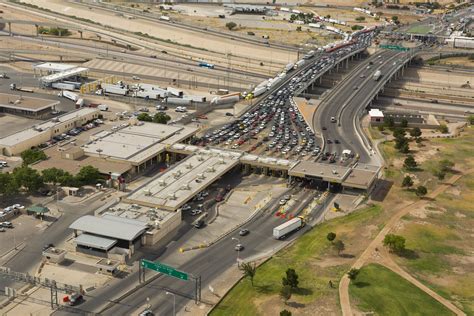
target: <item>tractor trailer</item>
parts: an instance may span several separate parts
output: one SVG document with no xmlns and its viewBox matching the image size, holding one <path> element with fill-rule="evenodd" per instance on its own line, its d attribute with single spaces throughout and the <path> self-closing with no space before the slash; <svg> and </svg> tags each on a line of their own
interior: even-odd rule
<svg viewBox="0 0 474 316">
<path fill-rule="evenodd" d="M 296 217 L 278 226 L 273 229 L 273 237 L 276 239 L 281 239 L 283 238 L 290 233 L 294 231 L 298 230 L 303 227 L 305 223 L 304 222 L 301 217 Z"/>
</svg>

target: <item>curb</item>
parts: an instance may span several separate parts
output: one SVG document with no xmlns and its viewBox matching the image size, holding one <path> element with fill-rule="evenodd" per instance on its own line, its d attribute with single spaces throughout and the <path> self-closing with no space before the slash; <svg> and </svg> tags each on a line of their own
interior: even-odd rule
<svg viewBox="0 0 474 316">
<path fill-rule="evenodd" d="M 225 233 L 219 236 L 214 240 L 210 242 L 196 246 L 181 248 L 178 250 L 182 253 L 187 251 L 205 248 L 209 247 L 218 242 L 232 233 L 237 229 L 242 226 L 245 225 L 255 217 L 260 211 L 264 209 L 271 200 L 271 197 L 270 200 L 265 203 L 262 207 L 256 210 L 246 219 L 242 222 L 243 223 L 238 224 Z"/>
</svg>

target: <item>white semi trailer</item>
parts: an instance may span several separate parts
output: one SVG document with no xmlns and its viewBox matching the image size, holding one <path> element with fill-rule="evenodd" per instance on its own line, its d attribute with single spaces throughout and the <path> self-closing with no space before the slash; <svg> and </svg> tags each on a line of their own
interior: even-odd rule
<svg viewBox="0 0 474 316">
<path fill-rule="evenodd" d="M 299 229 L 304 226 L 304 222 L 301 217 L 296 217 L 278 226 L 273 229 L 273 237 L 276 239 L 281 239 L 283 238 L 290 233 L 294 231 Z"/>
</svg>

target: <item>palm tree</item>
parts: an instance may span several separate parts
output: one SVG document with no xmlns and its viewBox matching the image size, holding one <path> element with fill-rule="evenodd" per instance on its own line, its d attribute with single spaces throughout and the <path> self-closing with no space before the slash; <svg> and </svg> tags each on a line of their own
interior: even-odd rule
<svg viewBox="0 0 474 316">
<path fill-rule="evenodd" d="M 257 270 L 256 269 L 256 265 L 254 264 L 248 263 L 244 263 L 240 265 L 240 269 L 243 273 L 245 278 L 246 277 L 249 277 L 251 281 L 252 287 L 253 285 L 253 280 Z"/>
</svg>

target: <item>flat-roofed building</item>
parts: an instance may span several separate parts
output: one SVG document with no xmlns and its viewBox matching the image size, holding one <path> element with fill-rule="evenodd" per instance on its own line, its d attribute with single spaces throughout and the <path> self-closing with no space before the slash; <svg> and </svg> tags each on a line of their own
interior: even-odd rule
<svg viewBox="0 0 474 316">
<path fill-rule="evenodd" d="M 193 127 L 139 122 L 135 125 L 129 125 L 125 127 L 116 128 L 110 131 L 102 131 L 91 136 L 91 140 L 82 146 L 86 155 L 92 157 L 96 157 L 106 159 L 110 161 L 127 162 L 133 166 L 132 173 L 138 173 L 159 162 L 165 160 L 164 153 L 169 146 L 178 142 L 186 142 L 195 135 L 198 129 Z"/>
<path fill-rule="evenodd" d="M 143 186 L 122 200 L 129 203 L 171 211 L 175 211 L 230 170 L 239 164 L 238 156 L 226 155 L 224 150 L 222 154 L 210 152 L 201 151 L 188 157 L 165 172 L 159 175 Z"/>
<path fill-rule="evenodd" d="M 99 118 L 100 112 L 98 109 L 88 108 L 82 108 L 54 118 L 48 121 L 36 125 L 32 127 L 7 136 L 0 139 L 0 153 L 7 156 L 15 156 L 26 150 L 39 145 L 48 141 L 53 137 L 59 135 L 77 127 L 81 126 L 87 122 Z"/>
<path fill-rule="evenodd" d="M 0 93 L 0 113 L 5 113 L 37 119 L 49 118 L 51 115 L 51 113 L 60 102 L 51 100 L 31 97 L 26 96 L 17 94 L 8 94 Z"/>
<path fill-rule="evenodd" d="M 111 215 L 106 215 L 102 217 L 98 217 L 87 215 L 79 218 L 72 223 L 69 228 L 74 230 L 75 241 L 76 245 L 76 251 L 97 256 L 106 257 L 108 253 L 112 248 L 117 247 L 123 249 L 130 256 L 143 244 L 142 237 L 148 229 L 148 224 L 142 221 Z"/>
</svg>

